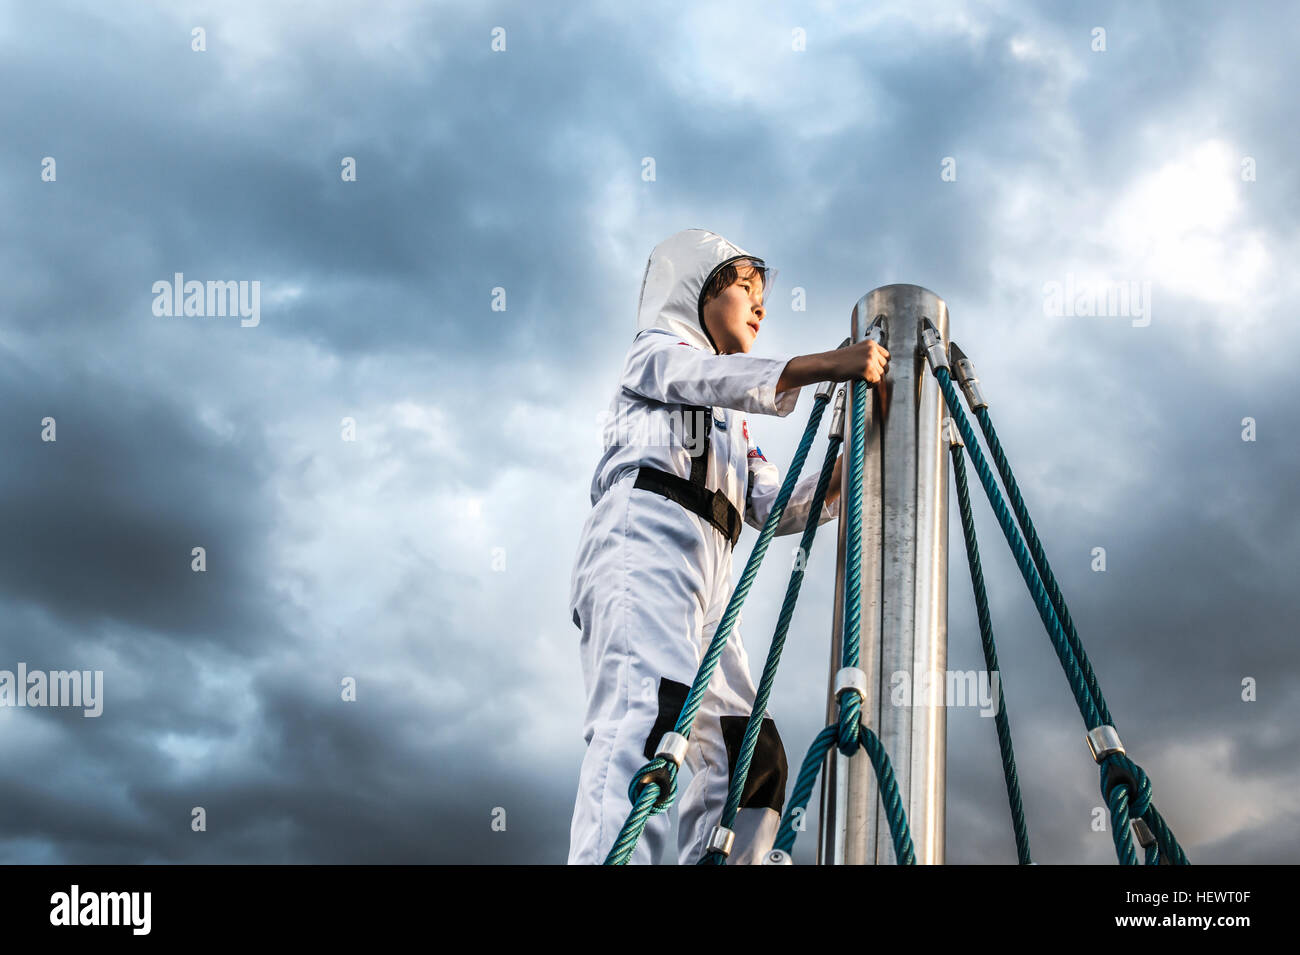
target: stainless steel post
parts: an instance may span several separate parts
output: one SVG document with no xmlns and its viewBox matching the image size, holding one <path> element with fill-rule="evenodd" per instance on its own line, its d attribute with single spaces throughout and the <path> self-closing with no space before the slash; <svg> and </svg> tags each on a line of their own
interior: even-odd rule
<svg viewBox="0 0 1300 955">
<path fill-rule="evenodd" d="M 891 354 L 888 377 L 869 391 L 862 495 L 861 667 L 867 674 L 868 694 L 863 706 L 863 720 L 881 739 L 893 765 L 919 865 L 944 863 L 946 740 L 945 698 L 947 637 L 947 525 L 948 451 L 943 428 L 946 406 L 919 342 L 922 319 L 931 320 L 946 346 L 949 339 L 947 304 L 931 291 L 914 285 L 890 285 L 873 290 L 859 300 L 852 313 L 852 341 L 863 341 L 872 322 L 880 317 L 882 343 Z M 895 864 L 894 852 L 872 765 L 864 750 L 849 759 L 832 749 L 823 768 L 818 862 L 822 864 Z M 840 509 L 830 682 L 841 665 L 847 515 Z M 852 389 L 846 397 L 843 487 L 848 487 Z M 832 697 L 828 706 L 828 724 L 837 718 L 838 708 Z M 895 704 L 906 691 L 909 705 Z"/>
</svg>

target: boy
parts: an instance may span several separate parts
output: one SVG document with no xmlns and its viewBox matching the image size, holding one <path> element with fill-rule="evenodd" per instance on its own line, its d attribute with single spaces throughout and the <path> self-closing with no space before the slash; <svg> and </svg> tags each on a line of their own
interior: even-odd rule
<svg viewBox="0 0 1300 955">
<path fill-rule="evenodd" d="M 879 380 L 887 370 L 888 352 L 874 341 L 786 360 L 747 356 L 765 317 L 763 299 L 772 269 L 721 237 L 705 230 L 688 229 L 655 246 L 643 277 L 635 336 L 609 414 L 614 425 L 591 485 L 593 508 L 582 531 L 572 577 L 569 610 L 581 634 L 581 658 L 587 694 L 584 734 L 587 744 L 572 821 L 569 863 L 602 864 L 632 808 L 627 794 L 635 771 L 652 758 L 663 735 L 672 730 L 733 589 L 731 552 L 743 522 L 761 530 L 782 485 L 780 473 L 763 455 L 748 427 L 747 414 L 789 415 L 803 385 L 820 381 Z M 678 861 L 696 864 L 721 813 L 756 692 L 737 619 L 693 725 L 684 765 L 693 776 L 678 800 Z M 738 813 L 729 864 L 760 863 L 775 838 L 785 797 L 787 762 L 774 722 L 766 713 Z M 802 533 L 818 478 L 817 468 L 798 482 L 775 533 Z M 663 861 L 670 825 L 666 812 L 650 815 L 631 860 L 636 863 Z M 839 516 L 839 467 L 835 468 L 819 524 Z"/>
</svg>

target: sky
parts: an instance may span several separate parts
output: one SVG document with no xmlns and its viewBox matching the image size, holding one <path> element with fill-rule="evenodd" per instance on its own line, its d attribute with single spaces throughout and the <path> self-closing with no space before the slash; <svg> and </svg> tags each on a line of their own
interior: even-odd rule
<svg viewBox="0 0 1300 955">
<path fill-rule="evenodd" d="M 897 281 L 929 287 L 949 303 L 951 336 L 976 363 L 994 422 L 1130 755 L 1150 774 L 1155 801 L 1194 864 L 1300 862 L 1300 681 L 1295 357 L 1300 148 L 1290 93 L 1300 82 L 1291 44 L 1300 14 L 1291 4 L 767 3 L 580 4 L 379 2 L 73 3 L 0 3 L 0 280 L 0 501 L 0 670 L 102 672 L 101 709 L 0 706 L 0 863 L 564 863 L 583 747 L 584 686 L 567 596 L 607 406 L 633 334 L 642 270 L 653 246 L 684 227 L 712 229 L 780 270 L 753 355 L 786 358 L 835 348 L 860 295 Z M 1034 859 L 1043 864 L 1115 864 L 1111 834 L 1093 827 L 1099 782 L 1067 684 L 986 500 L 976 486 L 974 506 Z M 992 720 L 957 706 L 948 711 L 947 862 L 1013 864 L 1016 857 Z M 771 706 L 793 770 L 823 724 L 834 582 L 833 533 L 812 556 Z M 950 495 L 949 668 L 983 668 L 954 494 Z M 257 283 L 258 308 L 234 314 L 167 314 L 154 284 L 188 280 Z M 775 545 L 745 606 L 743 637 L 758 678 L 789 568 Z M 788 417 L 750 420 L 766 456 L 785 470 L 812 407 L 811 386 Z M 1053 287 L 1140 292 L 1126 310 L 1051 307 Z M 734 553 L 738 576 L 757 533 L 747 527 Z M 796 863 L 815 860 L 811 832 L 796 844 Z"/>
</svg>

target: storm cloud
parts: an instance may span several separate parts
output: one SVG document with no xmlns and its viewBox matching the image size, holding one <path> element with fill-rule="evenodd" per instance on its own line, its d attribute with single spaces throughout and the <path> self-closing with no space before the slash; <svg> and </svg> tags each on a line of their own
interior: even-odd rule
<svg viewBox="0 0 1300 955">
<path fill-rule="evenodd" d="M 1299 147 L 1290 94 L 1300 80 L 1290 48 L 1300 14 L 1288 4 L 1100 3 L 1081 11 L 1026 3 L 714 4 L 341 3 L 52 3 L 0 8 L 0 197 L 2 495 L 0 668 L 103 670 L 104 712 L 0 706 L 0 861 L 13 863 L 564 862 L 582 744 L 583 685 L 567 594 L 606 408 L 631 337 L 642 270 L 653 245 L 684 227 L 713 229 L 781 270 L 754 354 L 785 357 L 835 348 L 862 293 L 898 281 L 927 286 L 948 300 L 952 335 L 977 365 L 1000 436 L 1130 753 L 1151 775 L 1156 801 L 1194 863 L 1300 861 L 1300 656 L 1294 636 L 1299 558 L 1294 358 Z M 981 491 L 971 488 L 1035 860 L 1114 864 L 1112 837 L 1091 826 L 1101 796 L 1067 684 Z M 948 861 L 1013 863 L 1015 854 L 993 723 L 969 708 L 949 710 Z M 824 723 L 835 542 L 826 528 L 812 557 L 772 705 L 793 768 Z M 262 318 L 153 314 L 153 284 L 179 273 L 199 281 L 259 281 Z M 984 666 L 953 494 L 949 599 L 950 668 Z M 775 627 L 792 538 L 778 538 L 745 608 L 743 638 L 757 668 Z M 1149 288 L 1148 315 L 1048 314 L 1051 283 Z M 768 458 L 785 468 L 812 406 L 810 388 L 789 418 L 750 420 Z M 756 535 L 745 532 L 734 556 L 738 574 Z M 812 862 L 815 838 L 803 836 L 795 860 Z"/>
</svg>

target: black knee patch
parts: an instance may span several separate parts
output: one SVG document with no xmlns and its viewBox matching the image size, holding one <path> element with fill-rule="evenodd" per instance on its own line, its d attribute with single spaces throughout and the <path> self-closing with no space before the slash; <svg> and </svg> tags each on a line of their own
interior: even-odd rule
<svg viewBox="0 0 1300 955">
<path fill-rule="evenodd" d="M 788 773 L 786 754 L 773 719 L 765 717 L 762 722 L 740 803 L 740 808 L 771 808 L 779 814 L 783 811 Z M 722 716 L 720 720 L 728 757 L 728 773 L 730 779 L 734 775 L 749 718 L 740 716 Z"/>
<path fill-rule="evenodd" d="M 659 743 L 663 735 L 673 730 L 690 691 L 690 686 L 661 677 L 658 692 L 658 710 L 655 722 L 646 739 L 644 747 L 644 754 L 647 760 L 653 759 Z"/>
</svg>

